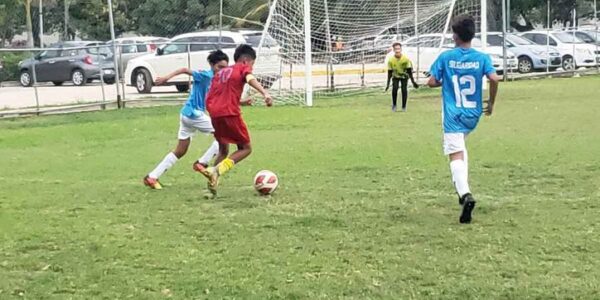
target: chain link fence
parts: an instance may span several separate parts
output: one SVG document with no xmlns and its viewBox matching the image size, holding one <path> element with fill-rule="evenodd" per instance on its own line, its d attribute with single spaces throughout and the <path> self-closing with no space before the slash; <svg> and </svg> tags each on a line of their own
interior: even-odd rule
<svg viewBox="0 0 600 300">
<path fill-rule="evenodd" d="M 125 107 L 138 104 L 149 105 L 181 102 L 186 99 L 191 80 L 186 76 L 175 77 L 167 86 L 153 86 L 154 80 L 179 68 L 207 68 L 206 53 L 214 49 L 223 49 L 232 59 L 235 46 L 247 42 L 260 50 L 256 69 L 260 81 L 270 89 L 276 98 L 299 102 L 303 95 L 293 99 L 286 96 L 304 90 L 305 69 L 298 57 L 304 56 L 303 47 L 293 48 L 302 43 L 301 7 L 292 1 L 258 0 L 189 1 L 185 0 L 122 0 L 100 1 L 66 0 L 9 1 L 0 5 L 0 116 L 15 116 Z M 385 59 L 393 42 L 403 42 L 405 54 L 414 62 L 417 79 L 424 81 L 431 63 L 440 52 L 452 46 L 452 39 L 448 37 L 447 16 L 468 13 L 481 20 L 481 0 L 408 1 L 390 0 L 373 1 L 369 9 L 341 1 L 311 0 L 313 83 L 315 90 L 343 94 L 347 91 L 382 87 L 386 80 Z M 488 42 L 476 46 L 491 54 L 495 65 L 510 80 L 532 77 L 565 76 L 600 72 L 600 34 L 596 0 L 567 1 L 539 0 L 540 5 L 527 9 L 520 1 L 487 0 L 487 34 L 477 38 Z M 353 19 L 369 21 L 359 24 Z M 484 29 L 478 21 L 478 30 Z M 270 35 L 262 38 L 264 31 Z"/>
</svg>

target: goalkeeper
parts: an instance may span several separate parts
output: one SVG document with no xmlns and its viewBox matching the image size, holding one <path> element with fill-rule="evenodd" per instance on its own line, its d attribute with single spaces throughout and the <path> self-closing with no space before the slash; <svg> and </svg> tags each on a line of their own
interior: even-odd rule
<svg viewBox="0 0 600 300">
<path fill-rule="evenodd" d="M 402 111 L 405 112 L 407 103 L 408 93 L 408 79 L 410 79 L 415 89 L 419 87 L 413 77 L 412 63 L 409 58 L 402 54 L 402 44 L 396 41 L 393 45 L 394 56 L 390 57 L 387 63 L 388 73 L 386 92 L 389 90 L 391 80 L 393 82 L 392 93 L 392 111 L 396 112 L 397 106 L 398 89 L 401 87 L 402 93 Z"/>
</svg>

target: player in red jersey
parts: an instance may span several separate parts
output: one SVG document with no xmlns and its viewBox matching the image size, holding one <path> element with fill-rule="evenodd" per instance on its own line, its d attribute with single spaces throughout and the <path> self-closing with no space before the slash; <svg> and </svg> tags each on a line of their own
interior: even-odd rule
<svg viewBox="0 0 600 300">
<path fill-rule="evenodd" d="M 246 83 L 258 91 L 263 96 L 267 106 L 272 106 L 273 99 L 252 74 L 252 67 L 256 59 L 256 53 L 250 45 L 241 45 L 235 49 L 234 57 L 235 65 L 220 70 L 214 77 L 207 98 L 207 108 L 212 120 L 215 131 L 214 135 L 219 144 L 219 153 L 215 161 L 215 167 L 208 168 L 208 188 L 212 194 L 216 195 L 219 178 L 234 167 L 238 163 L 250 155 L 252 151 L 250 137 L 245 123 L 241 115 L 240 100 Z M 229 144 L 237 144 L 237 150 L 229 156 Z"/>
</svg>

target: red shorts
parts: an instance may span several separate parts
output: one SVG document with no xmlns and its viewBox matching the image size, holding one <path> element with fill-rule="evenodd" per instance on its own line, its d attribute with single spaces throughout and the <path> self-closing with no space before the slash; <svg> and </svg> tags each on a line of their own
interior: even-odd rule
<svg viewBox="0 0 600 300">
<path fill-rule="evenodd" d="M 212 118 L 212 122 L 214 129 L 214 135 L 217 141 L 221 144 L 234 144 L 238 145 L 243 144 L 250 144 L 250 137 L 245 123 L 240 114 L 237 116 L 228 116 L 222 117 Z"/>
</svg>

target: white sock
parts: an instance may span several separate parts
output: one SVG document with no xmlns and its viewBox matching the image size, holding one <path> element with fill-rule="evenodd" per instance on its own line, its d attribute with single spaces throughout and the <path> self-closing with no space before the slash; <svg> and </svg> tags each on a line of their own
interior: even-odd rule
<svg viewBox="0 0 600 300">
<path fill-rule="evenodd" d="M 218 154 L 219 150 L 219 145 L 217 141 L 214 141 L 206 151 L 201 158 L 198 159 L 198 162 L 204 165 L 209 165 L 210 161 Z"/>
<path fill-rule="evenodd" d="M 465 194 L 470 193 L 470 189 L 468 183 L 468 173 L 467 164 L 462 160 L 455 160 L 450 162 L 450 166 L 452 177 L 456 190 L 460 197 L 464 196 Z"/>
<path fill-rule="evenodd" d="M 467 176 L 467 180 L 468 180 L 469 170 L 468 153 L 466 148 L 463 152 L 463 160 L 465 164 L 466 172 Z"/>
<path fill-rule="evenodd" d="M 164 158 L 157 166 L 152 172 L 150 172 L 148 176 L 153 179 L 157 179 L 176 163 L 178 159 L 172 152 L 168 153 Z"/>
</svg>

